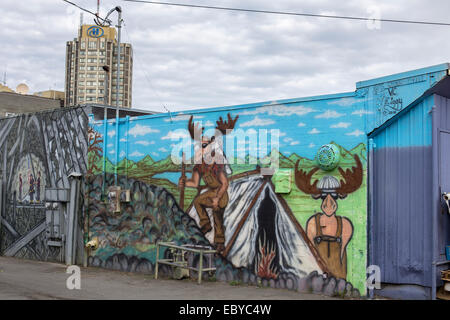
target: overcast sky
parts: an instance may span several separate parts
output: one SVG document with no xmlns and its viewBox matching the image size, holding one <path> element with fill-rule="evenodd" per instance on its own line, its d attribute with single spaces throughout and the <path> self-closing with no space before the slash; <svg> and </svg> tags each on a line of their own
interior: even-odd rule
<svg viewBox="0 0 450 320">
<path fill-rule="evenodd" d="M 126 27 L 122 35 L 123 41 L 132 43 L 134 50 L 133 107 L 163 112 L 163 103 L 172 111 L 274 100 L 340 92 L 355 91 L 355 82 L 372 78 L 450 61 L 450 27 L 382 23 L 380 29 L 368 29 L 366 22 L 250 13 L 242 13 L 126 2 L 118 0 L 102 0 L 101 13 L 121 4 Z M 65 42 L 76 37 L 80 19 L 80 10 L 60 0 L 2 0 L 0 11 L 0 71 L 2 83 L 5 70 L 7 85 L 14 89 L 21 82 L 28 83 L 32 92 L 50 89 L 64 90 Z M 416 0 L 357 0 L 343 1 L 321 0 L 280 0 L 276 1 L 254 0 L 178 0 L 176 2 L 268 10 L 360 16 L 370 16 L 368 9 L 375 5 L 379 8 L 382 18 L 412 19 L 449 22 L 450 2 L 445 0 L 422 1 Z M 93 11 L 96 11 L 96 0 L 71 0 Z M 84 23 L 92 23 L 92 17 L 85 12 Z"/>
</svg>

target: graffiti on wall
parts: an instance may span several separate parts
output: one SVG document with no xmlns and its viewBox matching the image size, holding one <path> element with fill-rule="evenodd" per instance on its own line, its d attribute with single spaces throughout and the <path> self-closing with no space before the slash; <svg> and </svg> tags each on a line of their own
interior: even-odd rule
<svg viewBox="0 0 450 320">
<path fill-rule="evenodd" d="M 74 171 L 82 173 L 86 173 L 87 138 L 88 116 L 84 109 L 78 107 L 17 116 L 0 120 L 0 155 L 1 163 L 0 167 L 5 188 L 4 212 L 1 218 L 0 239 L 0 251 L 2 255 L 31 259 L 49 261 L 61 261 L 62 257 L 60 247 L 48 246 L 48 240 L 46 235 L 45 188 L 69 188 L 69 180 L 68 175 Z"/>
<path fill-rule="evenodd" d="M 358 101 L 350 96 L 320 103 L 269 106 L 231 111 L 225 110 L 160 117 L 147 116 L 122 122 L 117 133 L 114 126 L 108 125 L 105 137 L 101 133 L 105 130 L 103 121 L 91 122 L 92 147 L 88 156 L 94 179 L 90 186 L 89 238 L 98 237 L 101 245 L 89 258 L 89 264 L 122 270 L 152 272 L 155 260 L 155 244 L 159 241 L 174 241 L 180 244 L 207 245 L 217 250 L 217 278 L 228 281 L 239 280 L 253 283 L 259 279 L 277 286 L 292 288 L 311 288 L 313 283 L 322 288 L 354 288 L 358 291 L 364 290 L 365 268 L 365 172 L 366 146 L 362 132 L 363 120 L 358 115 L 353 118 L 354 123 L 334 120 L 352 114 L 358 106 Z M 269 127 L 278 122 L 281 129 L 279 146 L 271 143 L 262 153 L 259 146 L 254 149 L 245 141 L 238 144 L 233 153 L 229 153 L 228 138 Z M 131 203 L 122 203 L 121 214 L 116 214 L 108 211 L 102 199 L 104 178 L 107 186 L 111 185 L 116 166 L 122 189 L 131 189 Z M 315 157 L 317 149 L 325 143 L 334 144 L 341 154 L 340 166 L 330 173 L 317 168 Z M 290 193 L 277 193 L 273 176 L 262 170 L 271 167 L 273 158 L 278 158 L 279 167 L 290 171 L 295 177 Z M 192 143 L 193 152 L 177 152 L 180 161 L 174 161 L 173 152 L 177 144 Z M 117 149 L 114 148 L 115 134 L 119 134 L 122 142 Z M 247 152 L 243 159 L 238 152 L 241 146 Z M 119 162 L 114 164 L 115 152 L 119 153 Z M 336 135 L 333 131 L 344 131 L 343 135 Z M 316 199 L 322 199 L 319 207 Z M 106 158 L 101 157 L 105 149 Z"/>
</svg>

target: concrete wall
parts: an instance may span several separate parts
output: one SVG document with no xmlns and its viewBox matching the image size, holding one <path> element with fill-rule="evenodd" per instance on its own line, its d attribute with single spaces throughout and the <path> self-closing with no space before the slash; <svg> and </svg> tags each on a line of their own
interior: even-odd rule
<svg viewBox="0 0 450 320">
<path fill-rule="evenodd" d="M 19 115 L 18 114 L 38 112 L 41 111 L 61 108 L 63 104 L 62 100 L 51 99 L 32 95 L 24 95 L 15 93 L 5 92 L 0 92 L 0 117 L 4 117 L 6 113 Z"/>
</svg>

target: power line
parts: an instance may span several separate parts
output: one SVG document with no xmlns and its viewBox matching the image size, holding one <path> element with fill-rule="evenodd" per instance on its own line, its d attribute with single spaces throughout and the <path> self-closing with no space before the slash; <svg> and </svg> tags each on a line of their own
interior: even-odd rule
<svg viewBox="0 0 450 320">
<path fill-rule="evenodd" d="M 190 4 L 174 3 L 154 1 L 138 0 L 122 0 L 128 2 L 129 2 L 164 5 L 183 7 L 210 9 L 221 10 L 234 11 L 256 13 L 272 14 L 281 15 L 299 16 L 308 17 L 326 18 L 337 19 L 353 20 L 366 21 L 375 21 L 396 23 L 417 24 L 425 25 L 446 26 L 450 26 L 450 23 L 441 22 L 421 21 L 408 20 L 390 19 L 379 19 L 364 17 L 349 16 L 331 15 L 318 14 L 302 13 L 293 12 L 275 11 L 266 10 L 248 9 L 242 8 L 222 7 L 216 6 L 198 5 Z"/>
<path fill-rule="evenodd" d="M 139 60 L 136 54 L 136 50 L 133 50 L 137 62 L 138 62 L 141 71 L 142 70 L 143 71 L 145 78 L 147 81 L 151 89 L 161 104 L 164 109 L 169 113 L 169 114 L 171 118 L 171 113 L 169 109 L 166 107 L 161 98 L 157 92 L 154 88 L 146 71 L 141 63 L 140 58 Z M 128 39 L 130 43 L 132 43 L 132 39 L 131 38 L 128 31 L 127 25 L 124 21 L 123 25 Z"/>
<path fill-rule="evenodd" d="M 100 17 L 99 14 L 93 12 L 80 6 L 73 2 L 66 0 L 61 0 L 76 7 L 81 10 L 86 12 L 96 17 L 96 19 L 99 19 L 103 21 L 103 23 L 110 23 L 110 21 Z M 99 24 L 97 20 L 96 23 L 97 24 Z"/>
</svg>

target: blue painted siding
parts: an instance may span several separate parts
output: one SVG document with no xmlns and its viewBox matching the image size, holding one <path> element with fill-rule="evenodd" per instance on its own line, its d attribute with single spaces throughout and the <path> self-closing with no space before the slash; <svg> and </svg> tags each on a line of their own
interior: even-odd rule
<svg viewBox="0 0 450 320">
<path fill-rule="evenodd" d="M 356 83 L 356 95 L 360 100 L 362 107 L 360 113 L 366 115 L 366 132 L 369 133 L 382 125 L 420 97 L 426 91 L 448 74 L 449 65 L 447 63 L 439 65 L 397 74 L 375 79 Z"/>
<path fill-rule="evenodd" d="M 396 119 L 373 137 L 375 145 L 373 164 L 373 213 L 369 228 L 372 228 L 371 251 L 372 263 L 380 266 L 382 274 L 382 282 L 397 284 L 416 284 L 426 286 L 431 286 L 432 236 L 432 221 L 429 214 L 432 209 L 432 118 L 429 112 L 434 104 L 434 96 L 425 99 Z"/>
</svg>

